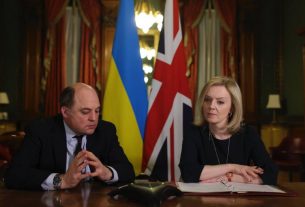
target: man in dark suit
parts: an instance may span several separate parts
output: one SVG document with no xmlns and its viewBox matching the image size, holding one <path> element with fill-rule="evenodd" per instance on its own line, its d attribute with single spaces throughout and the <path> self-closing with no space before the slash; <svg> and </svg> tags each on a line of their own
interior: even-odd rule
<svg viewBox="0 0 305 207">
<path fill-rule="evenodd" d="M 4 182 L 8 188 L 23 189 L 37 189 L 52 190 L 72 188 L 76 186 L 82 181 L 94 179 L 107 183 L 113 183 L 118 181 L 125 182 L 130 182 L 135 178 L 133 167 L 127 158 L 117 139 L 115 126 L 111 123 L 99 119 L 100 115 L 100 103 L 96 91 L 91 87 L 83 83 L 77 83 L 72 86 L 65 88 L 61 94 L 60 99 L 61 114 L 54 117 L 35 121 L 25 129 L 26 134 L 22 145 L 19 152 L 15 155 L 4 177 Z"/>
</svg>

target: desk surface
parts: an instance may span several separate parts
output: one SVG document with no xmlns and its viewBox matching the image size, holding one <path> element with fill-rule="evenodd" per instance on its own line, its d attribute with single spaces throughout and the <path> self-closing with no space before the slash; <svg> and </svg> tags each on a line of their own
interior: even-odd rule
<svg viewBox="0 0 305 207">
<path fill-rule="evenodd" d="M 106 194 L 114 188 L 110 187 L 104 187 L 96 185 L 86 184 L 80 188 L 63 191 L 24 191 L 10 190 L 0 187 L 0 207 L 5 205 L 14 207 L 19 206 L 36 206 L 34 207 L 42 206 L 46 207 L 67 206 L 94 207 L 101 206 L 105 207 L 109 206 L 113 207 L 126 206 L 142 206 L 129 201 L 123 198 L 115 201 Z M 161 206 L 164 207 L 178 207 L 201 206 L 207 207 L 212 206 L 240 206 L 263 207 L 303 207 L 305 202 L 305 183 L 297 182 L 293 183 L 286 183 L 282 185 L 298 193 L 297 197 L 283 197 L 261 196 L 184 196 L 165 201 Z"/>
</svg>

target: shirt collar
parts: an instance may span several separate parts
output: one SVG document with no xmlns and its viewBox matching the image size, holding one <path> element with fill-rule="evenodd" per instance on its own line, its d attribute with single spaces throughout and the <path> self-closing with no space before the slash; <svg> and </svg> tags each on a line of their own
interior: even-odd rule
<svg viewBox="0 0 305 207">
<path fill-rule="evenodd" d="M 72 138 L 72 137 L 76 135 L 76 134 L 65 122 L 64 120 L 64 126 L 67 139 L 67 140 Z"/>
</svg>

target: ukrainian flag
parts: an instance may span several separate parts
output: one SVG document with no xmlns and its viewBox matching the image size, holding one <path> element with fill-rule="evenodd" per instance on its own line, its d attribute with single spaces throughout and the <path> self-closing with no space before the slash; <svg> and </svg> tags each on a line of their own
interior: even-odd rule
<svg viewBox="0 0 305 207">
<path fill-rule="evenodd" d="M 140 56 L 138 35 L 135 23 L 134 8 L 134 0 L 121 0 L 120 5 L 112 51 L 112 56 L 104 96 L 102 118 L 115 124 L 117 129 L 117 133 L 120 144 L 123 148 L 130 162 L 133 164 L 136 174 L 139 174 L 141 170 L 142 154 L 143 141 L 148 102 L 147 90 L 144 80 L 144 74 L 142 68 L 142 62 Z"/>
</svg>

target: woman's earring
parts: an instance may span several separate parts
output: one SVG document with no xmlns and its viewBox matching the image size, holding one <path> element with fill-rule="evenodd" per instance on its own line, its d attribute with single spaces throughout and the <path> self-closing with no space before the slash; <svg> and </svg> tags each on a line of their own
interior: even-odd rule
<svg viewBox="0 0 305 207">
<path fill-rule="evenodd" d="M 232 113 L 231 111 L 228 115 L 229 118 L 231 118 L 233 114 Z"/>
</svg>

